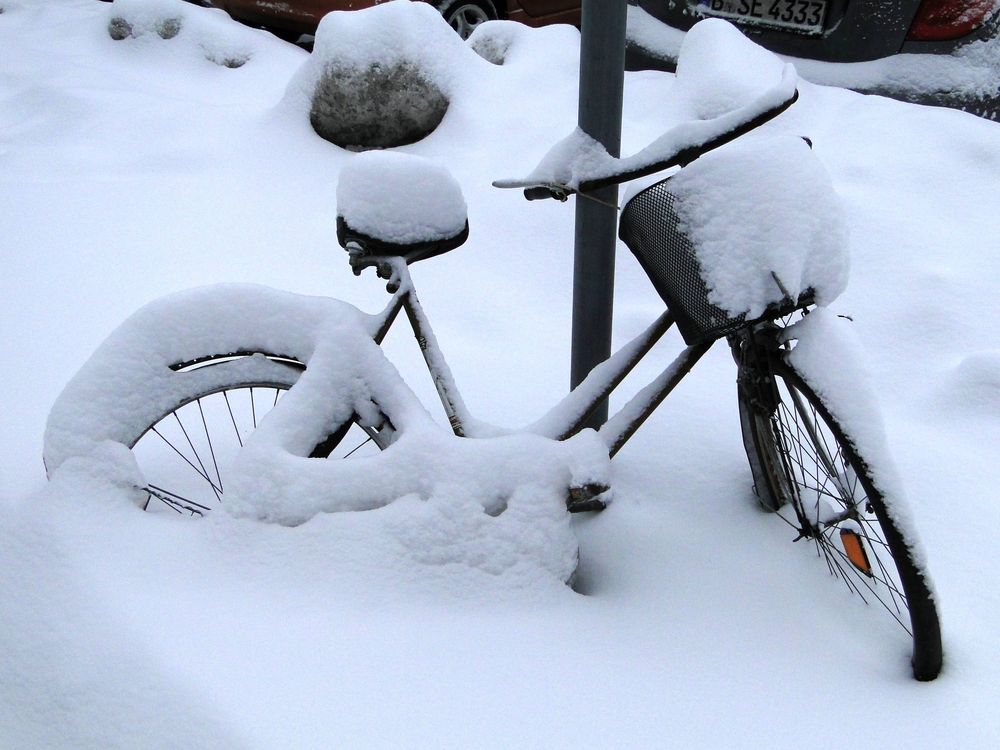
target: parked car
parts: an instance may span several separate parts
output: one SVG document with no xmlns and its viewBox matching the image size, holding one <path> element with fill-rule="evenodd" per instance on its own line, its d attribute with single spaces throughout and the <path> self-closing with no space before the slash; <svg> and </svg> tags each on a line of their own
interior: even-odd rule
<svg viewBox="0 0 1000 750">
<path fill-rule="evenodd" d="M 798 59 L 799 73 L 808 80 L 920 103 L 957 107 L 995 120 L 1000 117 L 1000 0 L 630 0 L 628 64 L 629 69 L 653 68 L 673 70 L 681 33 L 703 18 L 716 17 L 731 21 L 756 42 L 777 53 Z M 534 26 L 563 22 L 580 25 L 582 0 L 423 0 L 435 5 L 458 33 L 466 38 L 479 23 L 496 18 L 515 20 Z M 266 28 L 290 40 L 313 32 L 326 12 L 367 8 L 386 0 L 210 0 L 209 4 L 224 9 L 236 20 Z M 658 46 L 641 28 L 645 20 L 666 32 L 666 43 Z M 915 64 L 899 54 L 933 55 Z"/>
<path fill-rule="evenodd" d="M 675 28 L 686 30 L 703 17 L 722 17 L 740 25 L 746 34 L 771 50 L 788 55 L 826 61 L 849 62 L 868 61 L 902 52 L 929 53 L 953 52 L 960 45 L 996 35 L 1000 7 L 995 0 L 794 0 L 639 0 L 637 5 L 654 17 Z"/>
<path fill-rule="evenodd" d="M 235 19 L 248 24 L 267 28 L 287 38 L 314 33 L 321 18 L 328 12 L 340 10 L 356 10 L 370 7 L 386 0 L 246 0 L 212 0 L 211 5 L 225 10 Z M 519 21 L 532 26 L 561 22 L 580 23 L 580 0 L 425 0 L 438 8 L 451 26 L 465 39 L 476 26 L 485 21 L 499 18 Z"/>
<path fill-rule="evenodd" d="M 1000 3 L 995 0 L 745 0 L 631 0 L 643 12 L 630 19 L 630 33 L 635 37 L 633 21 L 653 18 L 674 29 L 686 30 L 702 18 L 719 17 L 737 24 L 750 38 L 772 51 L 804 60 L 797 67 L 806 79 L 917 102 L 958 107 L 997 120 L 1000 113 Z M 628 67 L 673 69 L 676 51 L 644 48 L 631 41 Z M 900 53 L 937 55 L 919 60 L 897 57 Z M 823 65 L 812 61 L 831 63 L 867 63 L 863 65 Z"/>
</svg>

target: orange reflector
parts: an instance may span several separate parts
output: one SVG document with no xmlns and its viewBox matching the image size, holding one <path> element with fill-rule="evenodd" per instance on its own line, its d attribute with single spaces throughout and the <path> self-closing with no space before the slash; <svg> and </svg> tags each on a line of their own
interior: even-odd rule
<svg viewBox="0 0 1000 750">
<path fill-rule="evenodd" d="M 840 530 L 841 541 L 847 556 L 851 563 L 859 570 L 867 576 L 872 577 L 871 566 L 860 535 L 856 531 L 844 528 Z"/>
</svg>

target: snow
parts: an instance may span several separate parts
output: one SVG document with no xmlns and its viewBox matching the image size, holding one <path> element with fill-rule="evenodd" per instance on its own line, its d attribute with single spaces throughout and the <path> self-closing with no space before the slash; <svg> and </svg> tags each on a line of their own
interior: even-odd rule
<svg viewBox="0 0 1000 750">
<path fill-rule="evenodd" d="M 691 103 L 691 109 L 699 119 L 708 119 L 742 107 L 763 94 L 782 78 L 785 66 L 776 56 L 752 43 L 733 25 L 719 19 L 707 19 L 695 26 L 686 34 L 677 59 L 677 93 Z"/>
<path fill-rule="evenodd" d="M 670 179 L 671 192 L 677 197 L 676 207 L 680 229 L 690 236 L 712 303 L 734 316 L 745 312 L 750 320 L 759 317 L 770 304 L 782 301 L 784 288 L 796 301 L 805 290 L 814 289 L 817 304 L 825 306 L 833 302 L 848 285 L 847 231 L 831 180 L 805 140 L 791 136 L 781 136 L 766 140 L 742 140 L 700 158 Z"/>
<path fill-rule="evenodd" d="M 125 20 L 131 28 L 131 34 L 136 37 L 153 33 L 160 34 L 164 29 L 164 24 L 171 21 L 179 21 L 181 26 L 189 15 L 186 11 L 186 7 L 181 0 L 115 0 L 108 8 L 110 18 L 120 18 Z"/>
<path fill-rule="evenodd" d="M 227 15 L 220 12 L 209 13 L 193 12 L 190 5 L 182 0 L 115 0 L 107 7 L 108 32 L 115 40 L 142 45 L 171 42 L 173 47 L 183 50 L 182 54 L 202 57 L 210 62 L 230 68 L 240 67 L 253 57 L 259 46 L 259 36 L 230 22 Z"/>
<path fill-rule="evenodd" d="M 356 326 L 363 331 L 374 328 L 355 307 L 333 300 L 305 297 L 253 285 L 218 285 L 183 291 L 144 306 L 112 332 L 68 384 L 54 404 L 47 423 L 44 453 L 46 467 L 51 474 L 69 457 L 87 455 L 94 445 L 110 439 L 131 445 L 143 431 L 191 391 L 207 391 L 228 377 L 225 366 L 176 373 L 169 366 L 193 359 L 192 352 L 225 354 L 248 346 L 309 362 L 327 329 L 327 339 L 345 330 L 349 336 Z M 277 364 L 263 359 L 252 364 L 264 383 Z M 199 386 L 191 385 L 193 379 L 204 383 Z"/>
<path fill-rule="evenodd" d="M 379 5 L 362 14 L 345 11 L 329 13 L 322 19 L 315 36 L 314 51 L 289 82 L 282 106 L 307 111 L 313 94 L 321 78 L 330 71 L 344 69 L 363 70 L 375 65 L 386 68 L 401 64 L 414 64 L 421 74 L 450 100 L 463 95 L 473 76 L 480 68 L 490 66 L 451 31 L 434 8 L 425 3 L 404 0 Z"/>
<path fill-rule="evenodd" d="M 631 6 L 627 9 L 626 26 L 626 33 L 627 43 L 637 47 L 641 50 L 663 60 L 676 61 L 686 33 L 662 23 L 656 18 L 638 6 Z"/>
<path fill-rule="evenodd" d="M 315 46 L 321 53 L 310 58 L 309 69 L 346 63 L 359 68 L 374 64 L 387 65 L 407 61 L 419 61 L 423 70 L 447 93 L 451 93 L 463 72 L 460 60 L 467 66 L 480 61 L 460 38 L 448 33 L 448 25 L 441 22 L 440 14 L 425 3 L 405 0 L 401 2 L 386 3 L 366 13 L 339 12 L 325 15 L 317 30 Z"/>
<path fill-rule="evenodd" d="M 622 158 L 612 157 L 599 143 L 577 128 L 551 148 L 533 170 L 524 179 L 498 182 L 498 186 L 509 187 L 523 184 L 552 185 L 578 188 L 582 183 L 638 170 L 666 162 L 685 149 L 702 145 L 756 119 L 790 100 L 796 93 L 797 76 L 794 66 L 785 64 L 750 41 L 729 24 L 717 20 L 699 25 L 697 31 L 686 36 L 679 54 L 677 84 L 672 104 L 685 120 L 668 129 L 639 151 Z"/>
<path fill-rule="evenodd" d="M 966 417 L 980 416 L 987 419 L 994 418 L 1000 413 L 1000 350 L 993 349 L 973 352 L 962 358 L 940 385 L 941 397 L 947 408 L 951 408 Z"/>
<path fill-rule="evenodd" d="M 106 443 L 64 463 L 49 483 L 40 460 L 45 420 L 59 393 L 105 338 L 137 309 L 172 292 L 222 282 L 265 284 L 305 297 L 333 296 L 372 312 L 386 303 L 382 281 L 353 277 L 335 238 L 335 193 L 339 171 L 356 156 L 323 141 L 279 103 L 307 57 L 302 51 L 191 4 L 188 16 L 224 25 L 255 52 L 240 69 L 215 65 L 178 37 L 111 40 L 107 4 L 85 0 L 3 0 L 0 18 L 0 148 L 4 417 L 0 422 L 0 662 L 0 744 L 14 748 L 331 747 L 768 747 L 833 746 L 917 747 L 933 743 L 989 749 L 1000 732 L 996 632 L 1000 602 L 987 583 L 998 578 L 997 347 L 1000 218 L 992 200 L 1000 173 L 1000 126 L 968 115 L 800 83 L 800 100 L 759 136 L 809 136 L 840 197 L 850 231 L 851 282 L 829 308 L 860 342 L 885 431 L 933 575 L 945 632 L 946 668 L 938 682 L 917 685 L 909 676 L 906 635 L 852 598 L 783 524 L 756 510 L 737 425 L 733 363 L 728 352 L 713 348 L 612 463 L 615 503 L 598 516 L 551 519 L 553 569 L 537 562 L 549 538 L 506 538 L 502 518 L 443 488 L 432 502 L 409 496 L 373 512 L 320 514 L 293 527 L 219 513 L 198 521 L 137 512 L 131 500 L 132 475 L 121 451 Z M 555 27 L 513 34 L 503 65 L 475 64 L 437 131 L 402 150 L 444 164 L 462 186 L 474 234 L 463 248 L 414 267 L 416 284 L 470 408 L 486 420 L 510 426 L 529 423 L 565 394 L 568 367 L 573 211 L 489 188 L 490 179 L 528 171 L 575 122 L 578 36 L 571 28 Z M 673 75 L 645 71 L 626 76 L 624 154 L 636 152 L 692 115 Z M 616 345 L 641 332 L 663 310 L 659 297 L 623 247 L 616 275 Z M 417 348 L 399 325 L 384 342 L 387 354 L 424 405 L 436 403 Z M 670 333 L 634 375 L 652 380 L 682 344 Z M 574 591 L 558 580 L 568 549 L 561 524 L 572 530 L 581 555 Z M 544 516 L 556 506 L 544 487 L 522 512 Z M 531 556 L 502 557 L 503 550 L 531 549 Z"/>
<path fill-rule="evenodd" d="M 335 527 L 329 541 L 337 545 L 339 536 L 356 537 L 359 522 L 375 537 L 405 529 L 406 548 L 442 566 L 479 567 L 496 576 L 509 569 L 568 580 L 576 569 L 576 544 L 564 506 L 567 486 L 608 481 L 606 449 L 591 430 L 561 444 L 533 435 L 515 435 L 479 440 L 460 440 L 432 420 L 372 339 L 375 326 L 353 307 L 335 300 L 305 297 L 249 285 L 219 285 L 179 293 L 145 306 L 118 328 L 81 369 L 58 398 L 48 419 L 44 456 L 52 481 L 65 484 L 64 465 L 73 476 L 99 476 L 103 468 L 116 478 L 134 504 L 146 502 L 132 454 L 114 448 L 133 444 L 142 433 L 175 405 L 226 382 L 236 364 L 249 382 L 282 382 L 281 364 L 262 358 L 175 372 L 169 365 L 192 359 L 196 353 L 225 353 L 250 348 L 289 356 L 308 365 L 295 387 L 255 430 L 239 455 L 226 488 L 225 510 L 234 516 L 300 526 L 320 513 L 368 510 L 392 505 L 394 510 L 376 516 L 391 527 L 380 531 L 380 520 L 358 521 L 355 514 L 339 515 L 346 528 Z M 386 452 L 349 461 L 319 461 L 306 458 L 314 445 L 353 414 L 363 414 L 374 402 L 389 415 L 401 435 Z"/>
<path fill-rule="evenodd" d="M 886 510 L 896 526 L 902 530 L 918 565 L 926 566 L 926 554 L 920 542 L 920 533 L 912 519 L 905 493 L 905 484 L 900 476 L 884 431 L 877 394 L 870 388 L 871 377 L 859 355 L 863 350 L 850 328 L 850 321 L 838 317 L 828 310 L 817 308 L 787 331 L 785 335 L 796 343 L 788 359 L 815 391 L 824 404 L 832 410 L 835 404 L 838 423 L 871 470 L 878 489 L 883 494 Z"/>
<path fill-rule="evenodd" d="M 387 151 L 360 153 L 349 161 L 340 174 L 337 190 L 337 213 L 354 230 L 387 242 L 405 244 L 449 239 L 464 231 L 467 219 L 467 210 L 460 186 L 445 167 L 420 157 Z"/>
</svg>

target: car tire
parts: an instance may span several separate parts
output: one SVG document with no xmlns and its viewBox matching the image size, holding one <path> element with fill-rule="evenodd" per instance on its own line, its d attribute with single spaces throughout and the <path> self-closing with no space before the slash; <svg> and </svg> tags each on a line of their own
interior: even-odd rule
<svg viewBox="0 0 1000 750">
<path fill-rule="evenodd" d="M 477 26 L 486 21 L 499 19 L 499 15 L 495 6 L 491 0 L 452 0 L 438 4 L 438 8 L 445 20 L 464 39 L 468 38 Z"/>
</svg>

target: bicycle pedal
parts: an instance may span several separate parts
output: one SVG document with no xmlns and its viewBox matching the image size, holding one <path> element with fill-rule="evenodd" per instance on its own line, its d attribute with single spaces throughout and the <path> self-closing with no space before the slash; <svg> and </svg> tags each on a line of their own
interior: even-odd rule
<svg viewBox="0 0 1000 750">
<path fill-rule="evenodd" d="M 607 503 L 602 497 L 611 488 L 607 485 L 594 483 L 569 488 L 569 494 L 566 501 L 567 510 L 571 513 L 589 512 L 605 510 Z"/>
<path fill-rule="evenodd" d="M 566 505 L 569 513 L 578 513 L 604 510 L 607 506 L 606 502 L 597 498 L 594 498 L 589 500 L 576 502 L 568 500 Z"/>
</svg>

